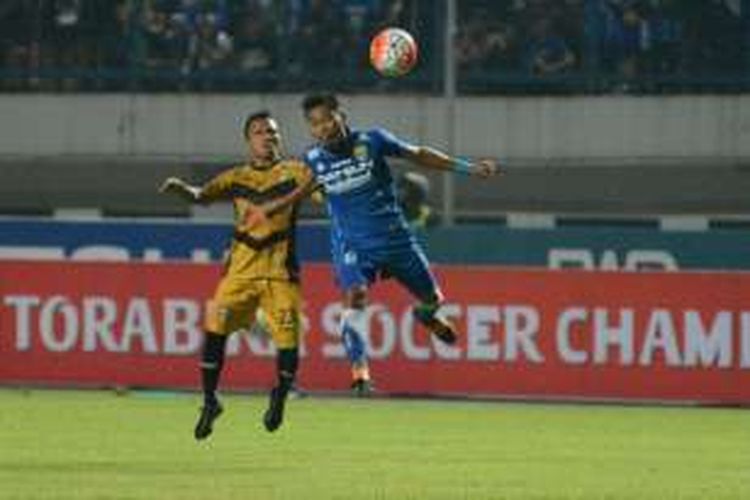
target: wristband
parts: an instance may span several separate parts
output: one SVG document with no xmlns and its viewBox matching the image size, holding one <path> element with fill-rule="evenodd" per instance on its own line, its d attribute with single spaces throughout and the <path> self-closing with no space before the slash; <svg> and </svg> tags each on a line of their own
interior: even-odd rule
<svg viewBox="0 0 750 500">
<path fill-rule="evenodd" d="M 464 174 L 468 175 L 474 172 L 474 164 L 469 160 L 465 158 L 456 158 L 453 162 L 452 167 L 453 171 L 457 173 Z"/>
</svg>

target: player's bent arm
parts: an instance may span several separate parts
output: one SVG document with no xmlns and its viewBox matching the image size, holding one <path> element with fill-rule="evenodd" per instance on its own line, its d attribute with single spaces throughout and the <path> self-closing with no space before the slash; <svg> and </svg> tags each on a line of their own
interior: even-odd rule
<svg viewBox="0 0 750 500">
<path fill-rule="evenodd" d="M 442 152 L 427 146 L 414 146 L 405 150 L 403 154 L 404 158 L 423 167 L 434 169 L 486 177 L 496 174 L 499 170 L 497 164 L 493 161 L 488 159 L 484 159 L 477 162 L 460 158 L 454 158 Z"/>
<path fill-rule="evenodd" d="M 305 183 L 296 188 L 287 195 L 281 196 L 260 206 L 263 210 L 266 216 L 271 216 L 281 211 L 287 207 L 296 203 L 309 196 L 319 188 L 319 186 L 313 178 L 309 178 Z"/>
<path fill-rule="evenodd" d="M 250 205 L 247 210 L 244 223 L 246 227 L 251 228 L 257 225 L 267 222 L 267 218 L 300 201 L 320 188 L 312 176 L 303 184 L 299 186 L 289 193 L 261 205 Z"/>
</svg>

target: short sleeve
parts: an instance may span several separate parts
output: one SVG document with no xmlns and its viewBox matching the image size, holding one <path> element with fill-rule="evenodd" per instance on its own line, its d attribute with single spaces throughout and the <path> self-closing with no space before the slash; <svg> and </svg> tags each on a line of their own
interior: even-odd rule
<svg viewBox="0 0 750 500">
<path fill-rule="evenodd" d="M 311 180 L 313 176 L 311 171 L 308 165 L 302 161 L 298 160 L 293 160 L 288 163 L 288 168 L 291 174 L 297 183 L 297 185 L 303 185 L 307 183 Z"/>
<path fill-rule="evenodd" d="M 320 151 L 316 149 L 309 149 L 302 155 L 300 161 L 308 168 L 313 170 L 314 162 L 319 159 L 320 155 Z"/>
<path fill-rule="evenodd" d="M 235 170 L 231 169 L 223 172 L 213 178 L 201 187 L 201 198 L 206 201 L 211 201 L 230 197 L 235 175 Z"/>
<path fill-rule="evenodd" d="M 403 156 L 406 152 L 415 150 L 414 145 L 397 137 L 390 132 L 382 128 L 376 128 L 371 131 L 371 136 L 379 145 L 382 151 L 385 156 L 394 156 L 398 157 Z"/>
</svg>

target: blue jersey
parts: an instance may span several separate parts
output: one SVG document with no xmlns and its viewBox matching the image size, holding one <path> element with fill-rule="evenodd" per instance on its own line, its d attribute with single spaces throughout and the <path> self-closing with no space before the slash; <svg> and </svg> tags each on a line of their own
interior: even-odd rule
<svg viewBox="0 0 750 500">
<path fill-rule="evenodd" d="M 303 159 L 311 169 L 318 184 L 323 187 L 327 200 L 329 213 L 332 221 L 332 232 L 334 243 L 343 240 L 348 246 L 361 249 L 403 243 L 413 238 L 397 199 L 395 185 L 385 157 L 390 156 L 398 157 L 413 146 L 397 138 L 385 130 L 379 128 L 368 130 L 352 130 L 344 152 L 335 152 L 320 146 L 314 146 L 306 152 Z"/>
<path fill-rule="evenodd" d="M 389 276 L 396 278 L 416 297 L 425 302 L 433 301 L 440 296 L 439 288 L 431 271 L 425 255 L 411 232 L 397 200 L 394 182 L 386 160 L 387 156 L 400 156 L 413 147 L 380 128 L 365 131 L 351 130 L 347 143 L 338 152 L 317 145 L 304 154 L 304 162 L 311 168 L 316 180 L 324 189 L 332 222 L 331 231 L 333 263 L 337 282 L 341 289 L 346 290 L 373 283 L 378 277 Z"/>
</svg>

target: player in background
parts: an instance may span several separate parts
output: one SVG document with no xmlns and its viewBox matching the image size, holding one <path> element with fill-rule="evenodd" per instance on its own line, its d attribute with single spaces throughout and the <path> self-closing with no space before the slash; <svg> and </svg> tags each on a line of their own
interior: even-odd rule
<svg viewBox="0 0 750 500">
<path fill-rule="evenodd" d="M 396 183 L 397 197 L 406 219 L 410 226 L 418 232 L 425 229 L 433 226 L 439 222 L 437 217 L 428 202 L 428 196 L 430 189 L 430 182 L 428 178 L 420 172 L 408 171 L 400 174 L 397 178 Z"/>
<path fill-rule="evenodd" d="M 485 177 L 497 173 L 495 162 L 487 160 L 476 162 L 452 157 L 428 147 L 410 144 L 379 128 L 364 130 L 350 129 L 334 94 L 308 95 L 303 102 L 303 110 L 311 135 L 317 142 L 303 156 L 316 181 L 289 198 L 302 197 L 312 189 L 323 188 L 331 220 L 332 256 L 337 283 L 343 293 L 344 309 L 340 319 L 339 329 L 352 369 L 352 389 L 359 395 L 366 395 L 372 390 L 365 340 L 367 292 L 378 277 L 394 277 L 418 300 L 414 308 L 415 318 L 439 339 L 448 344 L 456 343 L 457 334 L 452 324 L 441 315 L 440 307 L 444 299 L 423 251 L 409 227 L 397 200 L 393 178 L 385 157 L 401 157 L 422 167 Z M 253 211 L 249 224 L 262 222 L 264 216 L 278 211 L 284 202 L 273 202 Z"/>
<path fill-rule="evenodd" d="M 225 269 L 206 314 L 205 335 L 200 365 L 204 402 L 194 432 L 196 440 L 204 439 L 212 433 L 213 423 L 224 410 L 216 395 L 224 362 L 226 341 L 230 333 L 253 326 L 258 308 L 262 308 L 267 328 L 277 348 L 277 382 L 270 394 L 269 406 L 262 419 L 266 429 L 271 432 L 281 426 L 287 394 L 293 385 L 298 365 L 298 345 L 301 326 L 301 303 L 298 266 L 294 242 L 297 203 L 287 203 L 262 223 L 248 227 L 244 222 L 253 207 L 271 201 L 285 199 L 301 185 L 309 185 L 311 176 L 304 163 L 282 158 L 281 139 L 277 123 L 268 112 L 262 111 L 248 116 L 243 129 L 249 155 L 248 162 L 223 172 L 201 187 L 193 186 L 176 177 L 168 178 L 161 187 L 161 191 L 175 194 L 192 203 L 209 203 L 220 200 L 232 200 L 235 211 L 235 228 Z"/>
</svg>

